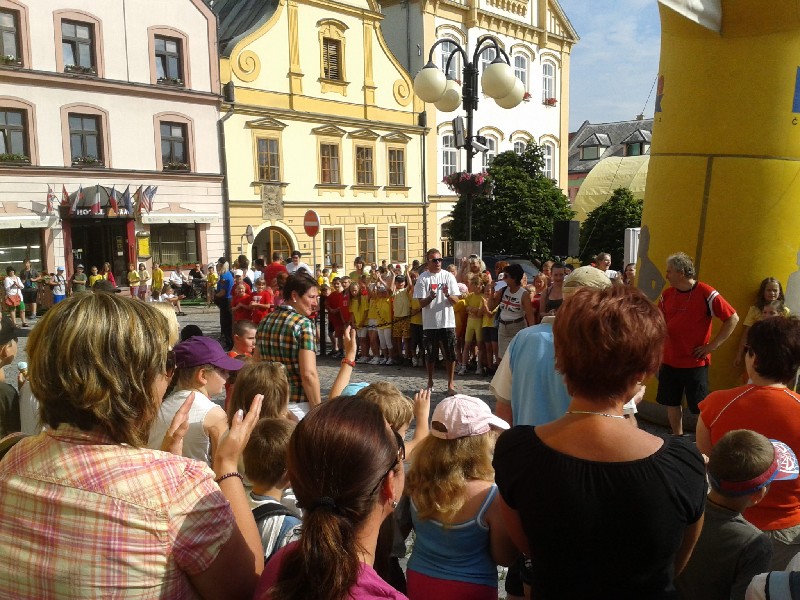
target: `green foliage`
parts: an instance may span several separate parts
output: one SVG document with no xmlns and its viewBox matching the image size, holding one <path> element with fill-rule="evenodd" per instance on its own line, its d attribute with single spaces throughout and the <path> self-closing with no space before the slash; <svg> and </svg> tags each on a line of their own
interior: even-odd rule
<svg viewBox="0 0 800 600">
<path fill-rule="evenodd" d="M 641 223 L 643 201 L 634 197 L 629 188 L 617 188 L 607 201 L 590 212 L 581 227 L 580 238 L 580 246 L 581 250 L 580 259 L 583 265 L 591 263 L 594 256 L 601 252 L 608 252 L 612 258 L 612 268 L 619 270 L 623 268 L 624 234 L 625 228 L 639 227 Z"/>
<path fill-rule="evenodd" d="M 574 213 L 569 207 L 567 198 L 553 180 L 543 174 L 544 159 L 542 149 L 534 143 L 530 143 L 522 154 L 509 151 L 497 155 L 488 170 L 493 182 L 493 195 L 472 198 L 472 240 L 483 241 L 483 251 L 488 254 L 518 254 L 541 258 L 549 258 L 554 220 L 570 220 Z M 460 196 L 452 212 L 451 236 L 455 240 L 467 240 L 467 223 L 466 196 Z"/>
</svg>

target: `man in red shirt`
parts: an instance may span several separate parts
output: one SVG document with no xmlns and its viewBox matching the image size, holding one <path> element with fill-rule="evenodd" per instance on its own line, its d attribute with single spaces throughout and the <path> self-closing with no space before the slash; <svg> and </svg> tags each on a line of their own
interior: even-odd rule
<svg viewBox="0 0 800 600">
<path fill-rule="evenodd" d="M 283 262 L 283 255 L 279 252 L 273 252 L 272 257 L 273 262 L 266 266 L 262 275 L 268 287 L 272 287 L 274 280 L 280 272 L 288 272 Z"/>
<path fill-rule="evenodd" d="M 666 277 L 671 286 L 662 293 L 659 304 L 667 325 L 668 333 L 658 381 L 657 403 L 667 406 L 668 417 L 673 435 L 683 435 L 682 414 L 682 399 L 685 393 L 688 407 L 693 414 L 699 414 L 698 404 L 708 395 L 708 367 L 710 363 L 710 354 L 722 345 L 733 332 L 739 320 L 736 310 L 712 287 L 695 279 L 695 269 L 692 259 L 682 251 L 667 258 Z M 715 337 L 711 341 L 712 317 L 718 318 L 724 323 Z"/>
</svg>

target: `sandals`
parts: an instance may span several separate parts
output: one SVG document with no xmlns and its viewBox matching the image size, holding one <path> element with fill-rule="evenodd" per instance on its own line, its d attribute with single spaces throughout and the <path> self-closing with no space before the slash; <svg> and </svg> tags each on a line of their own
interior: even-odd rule
<svg viewBox="0 0 800 600">
<path fill-rule="evenodd" d="M 23 328 L 28 328 L 29 326 L 27 322 L 26 323 L 22 323 L 21 326 Z"/>
</svg>

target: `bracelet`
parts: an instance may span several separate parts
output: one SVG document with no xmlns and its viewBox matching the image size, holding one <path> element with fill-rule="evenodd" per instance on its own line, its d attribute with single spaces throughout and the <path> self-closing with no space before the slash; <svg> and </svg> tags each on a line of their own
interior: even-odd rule
<svg viewBox="0 0 800 600">
<path fill-rule="evenodd" d="M 229 478 L 232 477 L 238 477 L 244 484 L 244 479 L 242 475 L 238 472 L 232 472 L 222 475 L 215 479 L 215 482 L 219 484 L 220 483 L 224 480 Z"/>
<path fill-rule="evenodd" d="M 356 364 L 355 360 L 351 360 L 344 358 L 341 362 L 342 365 L 348 365 L 353 368 L 355 368 Z"/>
</svg>

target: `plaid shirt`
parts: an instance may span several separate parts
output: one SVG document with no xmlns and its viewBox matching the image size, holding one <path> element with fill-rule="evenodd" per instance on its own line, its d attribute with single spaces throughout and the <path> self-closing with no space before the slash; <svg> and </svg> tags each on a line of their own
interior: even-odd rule
<svg viewBox="0 0 800 600">
<path fill-rule="evenodd" d="M 0 467 L 0 592 L 3 597 L 76 599 L 113 597 L 119 599 L 196 598 L 187 575 L 203 572 L 213 562 L 234 529 L 232 509 L 214 481 L 214 473 L 202 463 L 163 452 L 120 445 L 99 434 L 85 432 L 67 424 L 19 442 L 4 458 Z"/>
<path fill-rule="evenodd" d="M 291 306 L 283 305 L 262 320 L 257 330 L 256 343 L 261 359 L 281 363 L 285 365 L 290 388 L 290 402 L 302 402 L 307 401 L 302 386 L 302 379 L 300 374 L 299 355 L 299 350 L 308 350 L 317 353 L 316 327 L 313 321 L 297 312 Z"/>
</svg>

